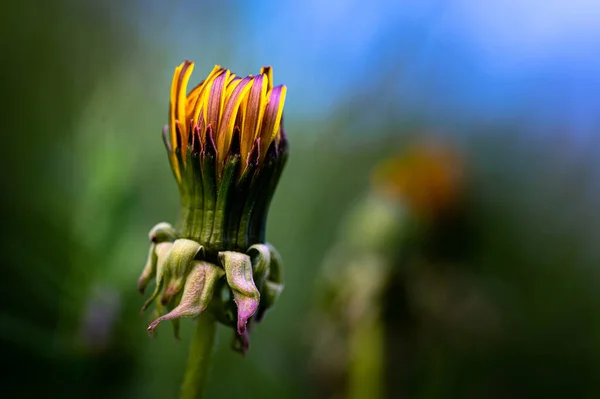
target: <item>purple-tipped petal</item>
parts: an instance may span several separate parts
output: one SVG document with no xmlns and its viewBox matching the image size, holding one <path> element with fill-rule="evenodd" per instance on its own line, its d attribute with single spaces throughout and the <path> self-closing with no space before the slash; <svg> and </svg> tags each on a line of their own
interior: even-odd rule
<svg viewBox="0 0 600 399">
<path fill-rule="evenodd" d="M 266 151 L 275 138 L 279 130 L 287 90 L 285 86 L 282 85 L 275 87 L 270 91 L 268 103 L 265 109 L 260 135 L 261 139 L 261 154 L 266 154 Z"/>
</svg>

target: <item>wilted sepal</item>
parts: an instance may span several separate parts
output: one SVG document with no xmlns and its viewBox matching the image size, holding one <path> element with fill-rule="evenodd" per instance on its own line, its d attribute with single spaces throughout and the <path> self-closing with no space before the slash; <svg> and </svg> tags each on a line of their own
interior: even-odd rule
<svg viewBox="0 0 600 399">
<path fill-rule="evenodd" d="M 271 261 L 271 257 L 269 247 L 264 244 L 255 244 L 250 247 L 247 252 L 250 257 L 253 271 L 253 278 L 256 286 L 260 292 L 261 291 L 268 274 Z"/>
<path fill-rule="evenodd" d="M 149 251 L 147 260 L 141 275 L 138 280 L 137 288 L 139 292 L 143 294 L 147 285 L 152 278 L 156 275 L 157 257 L 155 251 L 156 244 L 151 243 Z"/>
<path fill-rule="evenodd" d="M 252 266 L 250 256 L 242 253 L 227 251 L 219 252 L 219 258 L 224 268 L 228 284 L 232 290 L 238 312 L 237 323 L 237 331 L 240 336 L 246 336 L 246 326 L 248 319 L 254 315 L 258 308 L 260 300 L 260 294 L 254 282 Z"/>
<path fill-rule="evenodd" d="M 269 252 L 269 258 L 270 260 L 266 279 L 260 290 L 261 294 L 261 301 L 257 312 L 255 318 L 257 322 L 261 321 L 266 311 L 274 306 L 284 288 L 282 266 L 282 261 L 281 257 L 277 251 L 272 245 L 267 243 L 260 246 L 266 247 Z"/>
<path fill-rule="evenodd" d="M 186 280 L 181 299 L 178 305 L 168 313 L 156 319 L 148 326 L 148 330 L 151 334 L 159 323 L 165 320 L 175 320 L 182 317 L 193 317 L 198 315 L 206 309 L 213 297 L 215 286 L 224 273 L 223 269 L 213 264 L 203 261 L 193 261 L 191 270 Z"/>
<path fill-rule="evenodd" d="M 174 228 L 169 224 L 165 222 L 161 222 L 154 226 L 149 233 L 149 238 L 151 243 L 146 264 L 140 277 L 138 280 L 138 290 L 142 293 L 144 292 L 145 288 L 150 280 L 155 277 L 157 270 L 157 263 L 156 246 L 161 243 L 168 242 L 173 242 L 176 238 L 176 233 Z"/>
<path fill-rule="evenodd" d="M 167 256 L 165 263 L 166 278 L 168 279 L 168 283 L 165 288 L 161 300 L 163 304 L 169 303 L 172 298 L 180 292 L 185 283 L 186 277 L 192 265 L 192 262 L 196 256 L 203 248 L 200 244 L 192 240 L 186 239 L 176 239 Z"/>
<path fill-rule="evenodd" d="M 149 238 L 152 243 L 171 242 L 175 241 L 177 239 L 177 235 L 176 231 L 170 224 L 165 222 L 161 222 L 156 225 L 150 230 L 149 234 Z"/>
<path fill-rule="evenodd" d="M 155 290 L 142 307 L 142 311 L 146 310 L 147 308 L 158 295 L 162 289 L 164 283 L 166 271 L 166 267 L 165 262 L 173 243 L 169 242 L 161 242 L 163 243 L 154 244 L 154 253 L 156 256 L 156 283 Z"/>
</svg>

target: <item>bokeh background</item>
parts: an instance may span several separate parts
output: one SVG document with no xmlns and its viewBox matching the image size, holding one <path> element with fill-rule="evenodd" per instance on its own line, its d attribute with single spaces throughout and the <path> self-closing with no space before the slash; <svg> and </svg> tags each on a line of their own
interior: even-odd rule
<svg viewBox="0 0 600 399">
<path fill-rule="evenodd" d="M 336 239 L 345 215 L 369 189 L 371 169 L 382 159 L 401 152 L 408 144 L 434 138 L 458 147 L 468 169 L 471 222 L 474 226 L 476 253 L 467 264 L 474 281 L 494 301 L 501 323 L 502 337 L 481 346 L 455 332 L 451 341 L 444 340 L 444 331 L 427 339 L 427 350 L 419 359 L 419 379 L 408 392 L 398 387 L 398 397 L 597 397 L 600 393 L 600 215 L 598 210 L 600 187 L 598 152 L 600 117 L 600 5 L 593 0 L 516 0 L 302 1 L 57 1 L 8 2 L 2 6 L 0 31 L 3 133 L 1 214 L 2 276 L 0 323 L 3 392 L 9 397 L 176 398 L 186 360 L 192 321 L 182 323 L 182 342 L 175 341 L 167 324 L 153 340 L 145 331 L 148 316 L 138 314 L 144 299 L 134 289 L 148 250 L 147 232 L 156 222 L 176 220 L 179 198 L 159 133 L 167 118 L 169 86 L 175 66 L 187 58 L 196 62 L 195 82 L 218 63 L 240 74 L 256 73 L 262 65 L 273 65 L 276 83 L 289 86 L 284 117 L 292 153 L 271 208 L 267 236 L 285 259 L 286 288 L 276 307 L 253 332 L 250 351 L 245 358 L 230 350 L 231 331 L 221 327 L 208 397 L 287 398 L 324 397 L 311 359 L 318 327 L 311 323 L 324 258 Z"/>
</svg>

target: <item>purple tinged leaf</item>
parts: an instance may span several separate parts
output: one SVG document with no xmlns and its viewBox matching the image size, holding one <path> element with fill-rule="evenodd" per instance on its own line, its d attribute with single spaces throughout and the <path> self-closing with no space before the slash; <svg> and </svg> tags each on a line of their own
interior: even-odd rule
<svg viewBox="0 0 600 399">
<path fill-rule="evenodd" d="M 219 258 L 225 270 L 227 281 L 232 290 L 235 302 L 237 306 L 238 312 L 237 330 L 239 335 L 243 335 L 246 331 L 246 325 L 248 321 L 254 314 L 258 308 L 260 300 L 260 294 L 254 282 L 252 272 L 253 274 L 250 256 L 237 252 L 225 251 L 219 253 Z"/>
<path fill-rule="evenodd" d="M 172 310 L 168 313 L 154 320 L 148 327 L 148 332 L 152 333 L 157 326 L 163 321 L 168 320 L 174 320 L 183 317 L 193 317 L 198 315 L 205 310 L 212 298 L 217 281 L 223 276 L 224 272 L 221 268 L 213 264 L 203 261 L 193 261 L 191 270 L 186 280 L 180 303 Z"/>
</svg>

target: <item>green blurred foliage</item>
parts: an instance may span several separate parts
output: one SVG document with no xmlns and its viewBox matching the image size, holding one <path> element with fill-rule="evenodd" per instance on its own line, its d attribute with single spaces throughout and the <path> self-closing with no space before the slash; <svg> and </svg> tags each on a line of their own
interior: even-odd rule
<svg viewBox="0 0 600 399">
<path fill-rule="evenodd" d="M 1 292 L 0 343 L 6 367 L 1 381 L 7 397 L 118 397 L 161 398 L 177 396 L 193 322 L 183 321 L 182 342 L 175 342 L 168 325 L 162 326 L 154 340 L 145 331 L 148 316 L 138 314 L 143 301 L 134 288 L 147 253 L 147 230 L 159 221 L 174 221 L 178 211 L 178 196 L 159 134 L 166 117 L 170 76 L 164 76 L 165 67 L 177 64 L 166 45 L 141 41 L 140 32 L 124 19 L 128 5 L 94 2 L 59 1 L 10 3 L 1 15 L 1 31 L 4 143 L 2 147 L 2 218 L 3 288 Z M 502 341 L 484 349 L 450 341 L 442 330 L 429 338 L 417 361 L 419 371 L 414 397 L 480 397 L 494 390 L 494 397 L 597 397 L 600 362 L 600 305 L 597 274 L 598 254 L 597 178 L 591 159 L 539 139 L 525 139 L 518 126 L 468 127 L 455 137 L 472 167 L 470 219 L 475 226 L 477 247 L 467 263 L 481 288 L 501 303 L 505 329 Z M 292 153 L 271 208 L 267 236 L 285 259 L 286 288 L 277 306 L 253 332 L 250 352 L 244 359 L 230 349 L 231 331 L 221 328 L 208 397 L 289 398 L 319 395 L 309 357 L 316 330 L 309 328 L 321 263 L 345 214 L 367 188 L 370 169 L 380 159 L 398 151 L 428 126 L 394 116 L 367 140 L 356 119 L 366 104 L 356 100 L 332 110 L 327 120 L 285 119 Z M 361 97 L 367 104 L 374 95 L 365 90 Z M 209 54 L 227 52 L 213 47 Z M 317 130 L 313 136 L 302 134 L 307 130 Z"/>
</svg>

